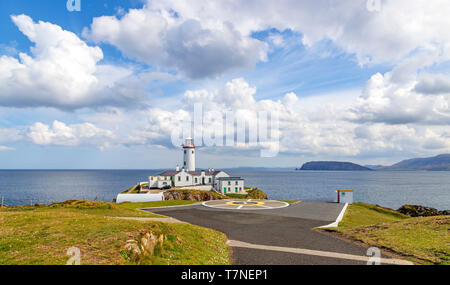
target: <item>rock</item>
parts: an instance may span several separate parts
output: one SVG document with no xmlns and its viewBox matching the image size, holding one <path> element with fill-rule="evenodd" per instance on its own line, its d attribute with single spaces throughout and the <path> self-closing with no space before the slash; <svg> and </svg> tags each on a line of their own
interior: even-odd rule
<svg viewBox="0 0 450 285">
<path fill-rule="evenodd" d="M 153 256 L 155 252 L 155 247 L 161 247 L 162 249 L 164 243 L 166 239 L 165 235 L 153 232 L 141 232 L 137 240 L 127 240 L 125 247 L 124 245 L 125 250 L 129 251 L 129 255 L 134 262 L 138 262 L 144 258 L 142 257 L 149 256 Z"/>
<path fill-rule="evenodd" d="M 166 191 L 162 194 L 164 195 L 164 200 L 179 200 L 200 201 L 205 201 L 221 199 L 221 195 L 217 193 L 211 191 L 191 190 L 168 190 L 170 191 Z"/>
<path fill-rule="evenodd" d="M 268 199 L 268 196 L 262 191 L 256 188 L 255 189 L 249 190 L 246 198 L 249 199 Z"/>
<path fill-rule="evenodd" d="M 413 217 L 422 217 L 431 216 L 446 215 L 450 214 L 448 210 L 442 211 L 438 211 L 438 210 L 434 208 L 417 205 L 402 205 L 404 206 L 400 207 L 397 211 L 403 214 Z"/>
</svg>

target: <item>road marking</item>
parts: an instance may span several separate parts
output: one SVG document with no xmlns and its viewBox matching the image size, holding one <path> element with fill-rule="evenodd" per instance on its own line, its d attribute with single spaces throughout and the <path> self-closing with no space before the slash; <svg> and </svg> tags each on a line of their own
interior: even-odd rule
<svg viewBox="0 0 450 285">
<path fill-rule="evenodd" d="M 319 228 L 323 228 L 338 227 L 339 222 L 343 219 L 344 215 L 349 204 L 347 203 L 346 203 L 341 211 L 339 215 L 333 223 L 326 225 L 318 227 Z"/>
<path fill-rule="evenodd" d="M 218 209 L 235 210 L 259 210 L 278 209 L 287 207 L 291 204 L 285 202 L 272 200 L 259 200 L 255 199 L 239 200 L 230 200 L 226 200 L 218 201 L 216 200 L 203 202 L 202 205 L 206 207 Z"/>
<path fill-rule="evenodd" d="M 132 220 L 146 222 L 154 222 L 173 223 L 177 223 L 188 224 L 187 222 L 181 221 L 171 217 L 163 218 L 165 217 L 157 218 L 138 217 L 113 217 L 113 218 L 125 220 Z"/>
<path fill-rule="evenodd" d="M 348 254 L 333 252 L 314 250 L 298 248 L 281 247 L 277 246 L 272 246 L 252 244 L 244 242 L 232 240 L 228 240 L 226 244 L 232 247 L 249 248 L 254 249 L 275 251 L 291 253 L 309 255 L 325 257 L 350 260 L 361 261 L 366 262 L 373 257 L 367 256 L 363 256 Z M 404 260 L 398 259 L 394 259 L 380 258 L 380 264 L 407 265 L 414 265 L 412 262 Z"/>
</svg>

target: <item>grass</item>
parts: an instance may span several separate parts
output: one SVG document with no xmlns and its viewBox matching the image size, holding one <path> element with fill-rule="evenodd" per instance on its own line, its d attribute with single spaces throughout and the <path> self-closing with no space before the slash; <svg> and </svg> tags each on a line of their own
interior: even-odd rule
<svg viewBox="0 0 450 285">
<path fill-rule="evenodd" d="M 228 197 L 236 199 L 246 199 L 247 195 L 248 194 L 240 194 L 226 193 L 228 194 L 224 194 Z"/>
<path fill-rule="evenodd" d="M 140 188 L 139 184 L 136 184 L 120 193 L 123 194 L 134 194 L 139 193 Z"/>
<path fill-rule="evenodd" d="M 390 209 L 381 207 L 375 205 L 360 203 L 354 203 L 349 206 L 346 212 L 343 220 L 339 223 L 339 227 L 341 228 L 356 227 L 381 223 L 393 222 L 409 218 L 409 216 L 404 215 L 400 213 Z"/>
<path fill-rule="evenodd" d="M 133 210 L 137 210 L 143 208 L 159 207 L 170 206 L 177 206 L 190 205 L 195 203 L 199 203 L 198 201 L 180 200 L 168 200 L 166 201 L 161 201 L 147 202 L 129 203 L 129 202 L 118 204 L 118 205 L 127 209 Z"/>
<path fill-rule="evenodd" d="M 350 205 L 339 227 L 327 230 L 339 233 L 344 236 L 371 246 L 382 248 L 395 253 L 417 264 L 450 264 L 450 237 L 449 233 L 450 225 L 450 217 L 446 216 L 423 217 L 411 218 L 395 211 L 377 206 L 360 203 Z"/>
<path fill-rule="evenodd" d="M 285 202 L 291 204 L 297 204 L 301 202 L 300 200 L 280 200 L 281 202 Z"/>
<path fill-rule="evenodd" d="M 35 265 L 41 264 L 50 265 L 64 265 L 70 257 L 65 254 L 70 247 L 78 247 L 81 251 L 81 264 L 137 264 L 130 260 L 123 254 L 126 241 L 132 239 L 137 240 L 140 233 L 152 231 L 164 234 L 166 239 L 161 250 L 155 251 L 154 255 L 140 261 L 139 264 L 229 264 L 229 252 L 225 243 L 227 239 L 224 234 L 213 230 L 193 225 L 184 224 L 149 222 L 116 219 L 120 216 L 147 216 L 151 215 L 116 205 L 109 207 L 108 203 L 84 201 L 84 203 L 73 201 L 69 203 L 54 205 L 54 207 L 42 207 L 34 209 L 20 210 L 4 209 L 0 211 L 0 264 Z"/>
</svg>

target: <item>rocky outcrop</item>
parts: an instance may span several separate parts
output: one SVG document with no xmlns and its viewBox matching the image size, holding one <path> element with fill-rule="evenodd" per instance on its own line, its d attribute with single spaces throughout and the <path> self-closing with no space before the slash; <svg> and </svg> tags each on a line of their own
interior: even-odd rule
<svg viewBox="0 0 450 285">
<path fill-rule="evenodd" d="M 150 257 L 154 255 L 157 249 L 162 250 L 165 239 L 166 241 L 166 236 L 163 234 L 150 231 L 151 232 L 141 232 L 137 238 L 138 239 L 133 239 L 127 240 L 126 244 L 124 247 L 124 251 L 122 251 L 122 255 L 129 261 L 139 264 L 142 260 Z"/>
<path fill-rule="evenodd" d="M 164 195 L 164 200 L 180 200 L 201 201 L 218 200 L 226 198 L 224 196 L 212 191 L 189 190 L 188 190 L 168 190 L 170 191 L 166 191 L 162 194 Z"/>
<path fill-rule="evenodd" d="M 413 217 L 421 217 L 432 216 L 445 215 L 449 215 L 450 213 L 448 210 L 440 211 L 434 208 L 427 207 L 418 205 L 404 205 L 397 210 L 397 211 L 403 214 Z"/>
<path fill-rule="evenodd" d="M 247 193 L 246 199 L 268 199 L 267 193 L 266 195 L 263 191 L 262 191 L 256 188 L 254 189 L 248 190 Z"/>
</svg>

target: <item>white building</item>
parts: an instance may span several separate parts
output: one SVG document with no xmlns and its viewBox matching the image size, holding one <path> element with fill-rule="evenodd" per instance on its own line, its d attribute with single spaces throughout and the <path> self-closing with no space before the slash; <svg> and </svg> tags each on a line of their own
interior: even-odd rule
<svg viewBox="0 0 450 285">
<path fill-rule="evenodd" d="M 219 192 L 220 192 L 224 194 L 237 194 L 245 192 L 244 187 L 244 179 L 243 179 L 239 177 L 219 177 L 217 182 L 217 186 L 214 188 Z"/>
<path fill-rule="evenodd" d="M 244 186 L 244 179 L 237 177 L 232 177 L 233 179 L 224 171 L 211 169 L 205 170 L 196 170 L 195 165 L 195 146 L 191 138 L 187 138 L 184 145 L 182 145 L 184 157 L 183 166 L 180 171 L 178 165 L 174 171 L 167 171 L 162 173 L 157 176 L 149 176 L 149 188 L 161 188 L 169 186 L 172 187 L 182 187 L 195 186 L 202 189 L 207 188 L 216 190 L 217 192 L 226 193 L 245 193 Z"/>
</svg>

